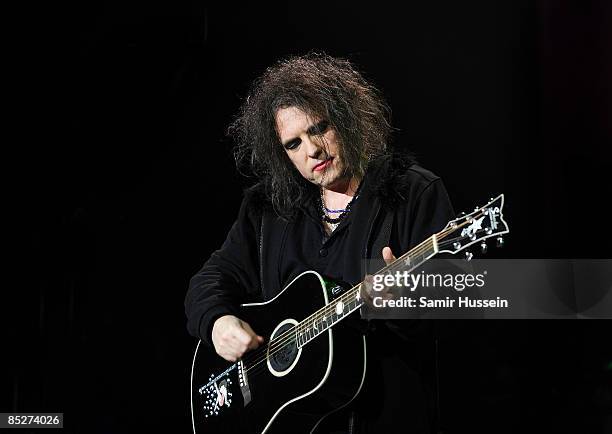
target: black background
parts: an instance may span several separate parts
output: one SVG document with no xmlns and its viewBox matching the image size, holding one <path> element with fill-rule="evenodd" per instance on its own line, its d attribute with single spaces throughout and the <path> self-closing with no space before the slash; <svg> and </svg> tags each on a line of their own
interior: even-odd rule
<svg viewBox="0 0 612 434">
<path fill-rule="evenodd" d="M 493 257 L 532 258 L 609 258 L 606 206 L 610 199 L 611 93 L 611 4 L 605 1 L 418 1 L 393 6 L 302 2 L 276 6 L 206 5 L 200 2 L 140 1 L 95 1 L 35 7 L 25 13 L 25 23 L 16 34 L 21 99 L 16 111 L 26 115 L 19 142 L 18 206 L 12 212 L 26 228 L 18 233 L 26 264 L 10 293 L 15 296 L 7 342 L 8 382 L 3 391 L 3 411 L 65 412 L 67 433 L 190 432 L 189 373 L 195 340 L 186 333 L 183 302 L 188 280 L 222 242 L 236 214 L 246 181 L 235 172 L 230 143 L 223 135 L 251 81 L 279 58 L 315 49 L 351 59 L 384 93 L 393 111 L 395 146 L 410 146 L 423 165 L 442 177 L 457 210 L 469 210 L 498 192 L 506 193 L 507 217 L 512 229 L 505 250 Z M 464 325 L 465 333 L 441 347 L 442 426 L 446 432 L 612 432 L 612 354 L 610 321 L 513 321 L 474 322 Z"/>
</svg>

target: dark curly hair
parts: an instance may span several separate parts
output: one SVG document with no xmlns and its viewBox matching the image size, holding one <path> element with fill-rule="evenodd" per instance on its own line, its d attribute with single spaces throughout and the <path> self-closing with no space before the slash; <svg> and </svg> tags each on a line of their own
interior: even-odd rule
<svg viewBox="0 0 612 434">
<path fill-rule="evenodd" d="M 293 214 L 296 203 L 301 203 L 316 187 L 303 178 L 290 160 L 281 144 L 276 127 L 276 112 L 281 108 L 296 107 L 311 117 L 325 119 L 335 131 L 338 138 L 340 156 L 346 168 L 345 175 L 362 179 L 370 160 L 387 152 L 387 141 L 391 132 L 390 111 L 381 94 L 375 87 L 368 83 L 348 60 L 333 57 L 320 53 L 310 53 L 306 55 L 288 58 L 267 69 L 264 74 L 255 80 L 236 118 L 228 128 L 228 135 L 234 139 L 235 145 L 234 154 L 238 169 L 241 173 L 258 177 L 268 199 L 278 214 L 287 218 Z"/>
</svg>

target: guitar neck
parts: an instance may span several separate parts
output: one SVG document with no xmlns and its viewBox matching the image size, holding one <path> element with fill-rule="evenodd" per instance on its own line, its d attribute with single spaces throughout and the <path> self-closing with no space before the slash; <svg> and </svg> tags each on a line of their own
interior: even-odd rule
<svg viewBox="0 0 612 434">
<path fill-rule="evenodd" d="M 364 304 L 361 294 L 362 286 L 365 283 L 362 281 L 322 308 L 318 310 L 298 324 L 296 328 L 296 339 L 299 347 L 303 346 L 350 315 Z M 437 238 L 439 234 L 435 234 L 430 237 L 388 265 L 387 265 L 374 274 L 381 275 L 392 275 L 397 272 L 410 271 L 420 266 L 432 257 L 438 253 Z"/>
</svg>

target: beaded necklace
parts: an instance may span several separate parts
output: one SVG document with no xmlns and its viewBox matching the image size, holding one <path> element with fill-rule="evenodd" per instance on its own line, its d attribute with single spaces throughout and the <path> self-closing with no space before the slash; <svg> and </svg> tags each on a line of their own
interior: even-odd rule
<svg viewBox="0 0 612 434">
<path fill-rule="evenodd" d="M 325 206 L 323 195 L 323 188 L 320 189 L 320 194 L 319 198 L 320 202 L 321 217 L 324 222 L 328 223 L 332 232 L 337 228 L 340 223 L 349 213 L 353 204 L 358 197 L 361 184 L 361 182 L 355 194 L 349 203 L 347 204 L 345 209 L 330 209 Z M 333 218 L 327 214 L 339 214 L 338 217 Z"/>
</svg>

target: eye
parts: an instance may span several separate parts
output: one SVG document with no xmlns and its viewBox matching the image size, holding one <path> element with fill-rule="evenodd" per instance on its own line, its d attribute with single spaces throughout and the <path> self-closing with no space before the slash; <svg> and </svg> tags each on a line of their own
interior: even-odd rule
<svg viewBox="0 0 612 434">
<path fill-rule="evenodd" d="M 329 122 L 325 120 L 322 120 L 314 126 L 313 131 L 313 133 L 317 135 L 321 135 L 325 133 L 328 130 L 329 126 Z"/>
<path fill-rule="evenodd" d="M 301 139 L 296 139 L 292 140 L 283 145 L 286 150 L 292 150 L 297 148 L 301 143 Z"/>
</svg>

